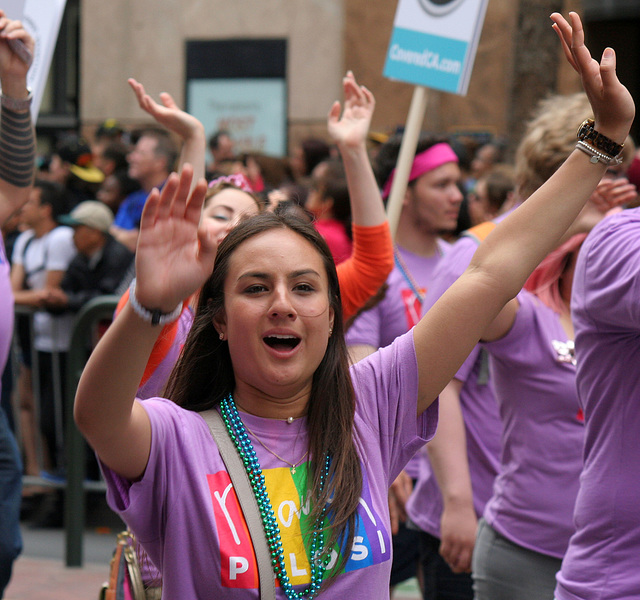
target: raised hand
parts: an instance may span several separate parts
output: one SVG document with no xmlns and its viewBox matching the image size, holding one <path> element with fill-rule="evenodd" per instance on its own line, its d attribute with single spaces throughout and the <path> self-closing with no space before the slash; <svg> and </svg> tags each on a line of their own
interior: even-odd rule
<svg viewBox="0 0 640 600">
<path fill-rule="evenodd" d="M 199 289 L 212 272 L 217 245 L 215 239 L 204 225 L 199 224 L 201 211 L 207 188 L 206 181 L 201 178 L 190 193 L 194 169 L 187 163 L 180 174 L 171 173 L 161 193 L 155 188 L 147 199 L 142 216 L 136 256 L 136 296 L 143 306 L 157 308 L 164 312 L 170 312 L 181 302 Z"/>
<path fill-rule="evenodd" d="M 0 78 L 5 79 L 5 77 L 10 76 L 25 78 L 29 67 L 9 46 L 9 40 L 21 40 L 33 56 L 34 49 L 34 41 L 24 28 L 20 21 L 12 20 L 7 18 L 4 11 L 0 10 Z M 11 95 L 11 90 L 2 89 L 5 94 Z M 6 88 L 6 81 L 3 87 Z"/>
<path fill-rule="evenodd" d="M 199 131 L 203 127 L 200 121 L 195 117 L 180 109 L 170 94 L 164 92 L 159 95 L 162 104 L 158 103 L 147 94 L 143 85 L 131 77 L 128 82 L 135 94 L 140 107 L 156 120 L 160 124 L 180 136 L 183 140 L 193 135 L 194 131 Z"/>
<path fill-rule="evenodd" d="M 560 39 L 567 60 L 580 75 L 584 89 L 592 107 L 598 131 L 618 143 L 624 143 L 629 131 L 635 112 L 634 102 L 628 90 L 620 83 L 615 72 L 616 62 L 615 52 L 610 48 L 605 49 L 600 63 L 592 57 L 584 42 L 584 31 L 580 18 L 574 11 L 569 14 L 571 24 L 558 13 L 554 13 L 550 16 L 554 23 L 553 27 Z"/>
<path fill-rule="evenodd" d="M 620 177 L 614 178 L 608 177 L 604 177 L 600 182 L 590 198 L 589 202 L 593 204 L 598 211 L 605 215 L 613 209 L 636 202 L 638 193 L 636 186 L 630 182 L 626 177 Z"/>
<path fill-rule="evenodd" d="M 375 106 L 375 100 L 372 93 L 364 86 L 358 85 L 352 72 L 350 70 L 343 79 L 344 103 L 344 109 L 338 100 L 331 107 L 328 117 L 328 131 L 332 139 L 340 146 L 351 148 L 364 144 L 368 133 Z"/>
<path fill-rule="evenodd" d="M 582 210 L 576 218 L 569 231 L 571 235 L 578 233 L 588 233 L 602 220 L 611 213 L 621 209 L 624 204 L 635 202 L 637 195 L 637 188 L 625 178 L 616 178 L 604 177 L 599 183 Z"/>
</svg>

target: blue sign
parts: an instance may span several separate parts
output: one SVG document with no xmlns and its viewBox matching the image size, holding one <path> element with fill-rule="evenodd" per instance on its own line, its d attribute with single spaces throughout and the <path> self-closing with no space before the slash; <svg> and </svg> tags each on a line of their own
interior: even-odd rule
<svg viewBox="0 0 640 600">
<path fill-rule="evenodd" d="M 383 74 L 389 78 L 459 94 L 466 94 L 488 0 L 400 0 L 397 10 Z"/>
</svg>

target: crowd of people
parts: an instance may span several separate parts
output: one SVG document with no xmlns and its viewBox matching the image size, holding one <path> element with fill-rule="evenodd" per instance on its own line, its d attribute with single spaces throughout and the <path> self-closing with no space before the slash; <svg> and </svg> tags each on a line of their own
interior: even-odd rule
<svg viewBox="0 0 640 600">
<path fill-rule="evenodd" d="M 222 130 L 207 138 L 202 124 L 164 93 L 155 101 L 134 78 L 130 90 L 154 126 L 129 131 L 107 118 L 88 142 L 72 134 L 62 138 L 51 156 L 37 160 L 26 85 L 27 67 L 7 43 L 17 38 L 33 50 L 32 37 L 0 11 L 0 223 L 0 368 L 6 366 L 15 323 L 19 364 L 4 368 L 2 396 L 17 395 L 19 415 L 0 409 L 0 599 L 20 550 L 20 518 L 40 526 L 61 524 L 60 496 L 44 486 L 21 486 L 23 474 L 64 478 L 65 365 L 75 316 L 90 299 L 108 294 L 121 297 L 116 313 L 88 358 L 76 392 L 74 419 L 96 455 L 110 505 L 137 537 L 147 598 L 260 597 L 263 574 L 230 471 L 206 420 L 218 415 L 245 467 L 266 539 L 274 598 L 389 597 L 400 582 L 416 576 L 424 600 L 588 600 L 638 597 L 640 586 L 636 560 L 640 537 L 634 492 L 640 465 L 636 439 L 640 313 L 637 300 L 640 223 L 635 175 L 639 159 L 629 134 L 634 115 L 634 100 L 615 74 L 615 54 L 608 48 L 599 61 L 589 55 L 579 16 L 551 15 L 565 55 L 582 80 L 584 92 L 544 99 L 531 119 L 510 162 L 502 139 L 462 151 L 460 140 L 425 131 L 418 140 L 396 231 L 391 232 L 384 213 L 402 141 L 401 131 L 372 142 L 373 94 L 349 72 L 343 80 L 343 99 L 329 108 L 326 139 L 303 139 L 287 158 L 235 152 L 232 132 Z M 16 445 L 12 428 L 20 427 L 21 448 Z"/>
</svg>

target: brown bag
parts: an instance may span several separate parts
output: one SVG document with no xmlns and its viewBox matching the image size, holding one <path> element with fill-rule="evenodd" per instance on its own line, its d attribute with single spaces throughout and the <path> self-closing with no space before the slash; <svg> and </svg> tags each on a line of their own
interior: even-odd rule
<svg viewBox="0 0 640 600">
<path fill-rule="evenodd" d="M 145 593 L 138 562 L 136 551 L 135 537 L 128 529 L 118 534 L 116 547 L 110 565 L 109 581 L 104 584 L 99 596 L 99 600 L 145 600 Z"/>
</svg>

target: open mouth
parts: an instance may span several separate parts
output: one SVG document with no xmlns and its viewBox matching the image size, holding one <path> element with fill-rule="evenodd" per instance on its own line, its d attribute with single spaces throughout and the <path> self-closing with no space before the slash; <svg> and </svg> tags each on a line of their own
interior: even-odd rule
<svg viewBox="0 0 640 600">
<path fill-rule="evenodd" d="M 277 350 L 291 350 L 295 348 L 300 342 L 300 338 L 292 335 L 272 335 L 264 338 L 264 342 L 270 347 Z"/>
</svg>

